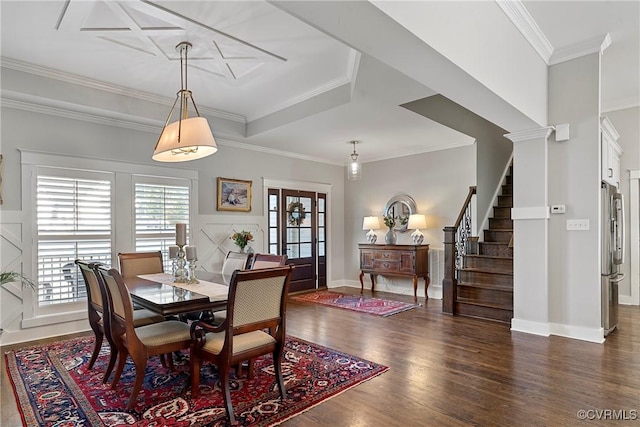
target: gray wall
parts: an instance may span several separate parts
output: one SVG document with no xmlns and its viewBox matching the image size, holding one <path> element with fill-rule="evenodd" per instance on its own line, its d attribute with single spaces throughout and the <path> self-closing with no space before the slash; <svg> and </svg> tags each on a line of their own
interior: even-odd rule
<svg viewBox="0 0 640 427">
<path fill-rule="evenodd" d="M 443 227 L 453 225 L 467 195 L 469 186 L 476 185 L 476 144 L 468 146 L 363 164 L 363 178 L 358 181 L 348 181 L 345 190 L 345 280 L 352 285 L 358 285 L 359 265 L 358 243 L 365 243 L 365 233 L 362 229 L 363 217 L 372 215 L 378 216 L 383 228 L 382 217 L 384 208 L 388 200 L 396 194 L 405 193 L 411 196 L 416 201 L 418 213 L 425 214 L 427 222 L 427 230 L 422 230 L 425 236 L 424 242 L 434 249 L 443 247 Z M 378 289 L 402 293 L 413 293 L 412 285 L 409 280 L 378 277 Z M 410 232 L 399 235 L 398 244 L 411 244 Z M 432 282 L 430 287 L 436 296 L 441 283 Z M 384 241 L 385 228 L 377 231 L 379 243 Z M 418 295 L 423 295 L 421 289 L 420 283 Z"/>
</svg>

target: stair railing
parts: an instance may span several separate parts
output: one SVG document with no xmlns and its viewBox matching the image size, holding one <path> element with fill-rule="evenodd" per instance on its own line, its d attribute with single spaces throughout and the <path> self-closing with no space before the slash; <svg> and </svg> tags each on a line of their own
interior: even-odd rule
<svg viewBox="0 0 640 427">
<path fill-rule="evenodd" d="M 455 303 L 457 296 L 457 291 L 458 271 L 463 267 L 464 255 L 468 253 L 470 248 L 473 244 L 474 240 L 472 236 L 472 216 L 471 201 L 477 190 L 477 186 L 471 186 L 465 201 L 454 226 L 444 227 L 444 249 L 445 263 L 443 283 L 443 313 L 455 314 Z"/>
</svg>

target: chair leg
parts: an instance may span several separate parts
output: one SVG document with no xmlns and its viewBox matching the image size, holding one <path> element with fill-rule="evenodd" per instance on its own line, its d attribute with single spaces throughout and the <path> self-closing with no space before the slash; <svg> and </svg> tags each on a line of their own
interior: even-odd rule
<svg viewBox="0 0 640 427">
<path fill-rule="evenodd" d="M 111 388 L 114 389 L 119 381 L 120 378 L 124 369 L 126 361 L 128 354 L 127 352 L 122 350 L 123 349 L 119 349 L 118 356 L 118 365 L 115 373 L 114 378 L 111 384 Z"/>
<path fill-rule="evenodd" d="M 278 385 L 280 390 L 281 398 L 283 402 L 286 397 L 286 391 L 283 378 L 282 371 L 282 348 L 277 348 L 273 354 L 274 366 Z"/>
<path fill-rule="evenodd" d="M 102 346 L 104 335 L 100 332 L 95 332 L 94 330 L 95 336 L 95 344 L 94 348 L 88 367 L 90 369 L 92 369 L 97 358 L 100 352 Z"/>
<path fill-rule="evenodd" d="M 220 372 L 221 386 L 222 388 L 225 405 L 230 424 L 234 424 L 235 420 L 231 399 L 230 392 L 230 383 L 229 385 L 230 377 L 230 367 L 224 363 L 219 366 Z"/>
<path fill-rule="evenodd" d="M 135 406 L 136 400 L 139 392 L 142 387 L 142 385 L 145 375 L 147 358 L 143 355 L 142 357 L 135 357 L 132 355 L 134 362 L 136 372 L 136 376 L 134 386 L 127 406 L 127 410 L 132 410 Z"/>
<path fill-rule="evenodd" d="M 198 397 L 199 395 L 200 369 L 201 371 L 201 361 L 200 357 L 196 355 L 194 350 L 191 347 L 190 356 L 190 364 L 191 386 L 191 394 L 193 398 Z"/>
<path fill-rule="evenodd" d="M 249 379 L 253 379 L 254 375 L 254 359 L 249 359 L 247 363 L 248 363 L 248 371 L 247 378 Z"/>
<path fill-rule="evenodd" d="M 118 352 L 117 348 L 114 346 L 111 347 L 110 355 L 110 359 L 106 370 L 102 381 L 105 385 L 108 381 L 108 379 L 112 372 L 115 365 L 116 359 L 117 361 Z"/>
</svg>

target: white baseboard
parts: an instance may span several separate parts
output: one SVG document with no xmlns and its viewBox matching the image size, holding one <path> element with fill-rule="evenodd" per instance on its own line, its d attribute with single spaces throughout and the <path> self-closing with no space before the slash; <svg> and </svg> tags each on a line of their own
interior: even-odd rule
<svg viewBox="0 0 640 427">
<path fill-rule="evenodd" d="M 638 306 L 638 302 L 634 300 L 632 296 L 624 295 L 619 295 L 619 299 L 618 297 L 619 304 L 624 305 L 631 305 Z"/>
<path fill-rule="evenodd" d="M 597 343 L 604 343 L 604 332 L 603 328 L 589 328 L 553 323 L 546 323 L 536 322 L 513 318 L 511 322 L 511 330 L 514 331 L 527 333 L 547 337 L 552 335 L 592 342 Z"/>
<path fill-rule="evenodd" d="M 547 337 L 551 334 L 550 327 L 548 323 L 544 323 L 536 322 L 513 318 L 511 321 L 511 331 L 522 332 Z"/>
</svg>

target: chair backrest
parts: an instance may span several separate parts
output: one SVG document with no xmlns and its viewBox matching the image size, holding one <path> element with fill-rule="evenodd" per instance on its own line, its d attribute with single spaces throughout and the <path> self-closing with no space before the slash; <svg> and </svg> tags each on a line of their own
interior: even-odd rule
<svg viewBox="0 0 640 427">
<path fill-rule="evenodd" d="M 252 261 L 251 265 L 251 269 L 262 269 L 267 268 L 280 267 L 285 265 L 287 260 L 287 255 L 261 254 L 255 254 Z"/>
<path fill-rule="evenodd" d="M 274 330 L 278 337 L 284 337 L 286 306 L 286 300 L 293 266 L 286 266 L 267 269 L 235 271 L 231 279 L 227 309 L 227 321 L 228 332 L 227 337 L 266 328 Z"/>
<path fill-rule="evenodd" d="M 99 266 L 97 271 L 102 281 L 106 295 L 109 301 L 110 323 L 111 331 L 114 336 L 123 336 L 126 332 L 126 340 L 138 339 L 134 331 L 133 310 L 133 304 L 128 290 L 120 273 L 116 269 Z"/>
<path fill-rule="evenodd" d="M 222 275 L 230 277 L 235 270 L 244 270 L 248 268 L 250 264 L 250 260 L 252 254 L 229 251 L 226 256 L 222 268 Z"/>
<path fill-rule="evenodd" d="M 88 298 L 89 310 L 94 309 L 100 313 L 104 313 L 104 305 L 102 296 L 98 281 L 98 278 L 95 271 L 95 266 L 100 264 L 98 263 L 90 263 L 76 258 L 75 263 L 79 268 L 83 278 Z"/>
<path fill-rule="evenodd" d="M 162 255 L 161 251 L 155 251 L 151 252 L 118 253 L 118 256 L 120 268 L 120 275 L 123 277 L 134 277 L 143 274 L 163 273 L 164 271 Z"/>
</svg>

